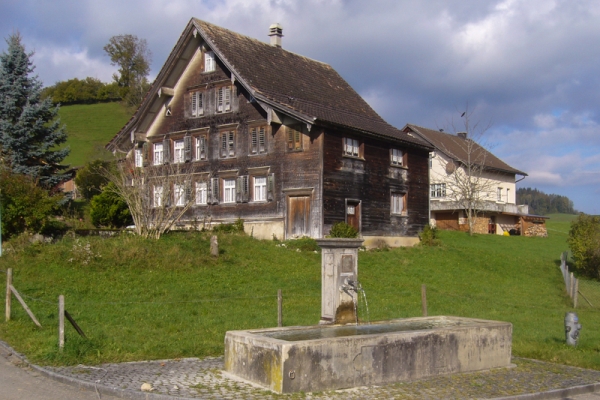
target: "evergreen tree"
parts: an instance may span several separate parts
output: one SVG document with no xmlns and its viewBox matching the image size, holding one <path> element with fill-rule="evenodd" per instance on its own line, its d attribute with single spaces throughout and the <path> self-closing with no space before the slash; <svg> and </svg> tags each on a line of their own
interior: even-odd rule
<svg viewBox="0 0 600 400">
<path fill-rule="evenodd" d="M 50 98 L 41 99 L 42 85 L 37 76 L 30 76 L 35 68 L 30 59 L 32 53 L 26 53 L 20 34 L 16 33 L 6 39 L 8 50 L 0 55 L 0 154 L 4 162 L 14 173 L 29 175 L 41 186 L 50 189 L 69 177 L 64 172 L 68 166 L 60 164 L 69 153 L 69 148 L 59 149 L 57 148 L 67 140 L 67 135 L 57 116 L 58 106 L 54 107 Z"/>
</svg>

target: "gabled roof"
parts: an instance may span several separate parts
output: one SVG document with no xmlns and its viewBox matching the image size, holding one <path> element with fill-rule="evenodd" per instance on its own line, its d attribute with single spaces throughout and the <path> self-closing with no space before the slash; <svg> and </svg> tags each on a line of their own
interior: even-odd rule
<svg viewBox="0 0 600 400">
<path fill-rule="evenodd" d="M 466 164 L 469 157 L 469 148 L 470 150 L 470 158 L 474 163 L 479 165 L 482 163 L 484 167 L 498 171 L 527 176 L 527 174 L 510 166 L 487 150 L 475 142 L 470 139 L 466 139 L 456 135 L 445 133 L 411 124 L 407 124 L 402 131 L 411 131 L 418 135 L 432 145 L 436 150 L 441 152 L 453 160 Z"/>
<path fill-rule="evenodd" d="M 417 137 L 412 137 L 384 121 L 346 81 L 329 65 L 288 51 L 200 20 L 193 18 L 188 24 L 141 106 L 125 127 L 112 140 L 106 147 L 115 151 L 119 144 L 138 123 L 137 119 L 150 108 L 150 104 L 156 97 L 168 76 L 173 64 L 178 61 L 178 55 L 190 40 L 191 36 L 197 32 L 216 56 L 229 70 L 235 79 L 262 105 L 311 125 L 314 124 L 344 127 L 366 134 L 401 141 L 408 145 L 429 149 L 429 144 Z"/>
</svg>

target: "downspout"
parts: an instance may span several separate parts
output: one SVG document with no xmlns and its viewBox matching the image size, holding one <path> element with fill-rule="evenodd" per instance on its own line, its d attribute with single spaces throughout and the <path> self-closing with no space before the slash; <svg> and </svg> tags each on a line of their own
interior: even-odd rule
<svg viewBox="0 0 600 400">
<path fill-rule="evenodd" d="M 429 154 L 428 161 L 429 165 L 428 166 L 428 185 L 427 189 L 428 197 L 428 225 L 431 225 L 431 179 L 432 161 L 435 156 L 436 156 L 435 152 L 430 152 Z"/>
</svg>

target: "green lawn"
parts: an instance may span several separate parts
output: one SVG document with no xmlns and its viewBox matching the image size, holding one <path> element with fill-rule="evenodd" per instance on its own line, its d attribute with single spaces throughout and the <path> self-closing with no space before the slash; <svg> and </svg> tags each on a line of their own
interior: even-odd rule
<svg viewBox="0 0 600 400">
<path fill-rule="evenodd" d="M 67 144 L 71 150 L 70 155 L 65 159 L 65 163 L 75 167 L 82 166 L 89 161 L 100 158 L 110 158 L 111 154 L 103 148 L 125 124 L 131 116 L 131 111 L 118 102 L 78 105 L 62 106 L 59 110 L 59 115 L 62 124 L 66 125 L 68 136 Z"/>
<path fill-rule="evenodd" d="M 19 250 L 5 251 L 0 262 L 0 269 L 14 268 L 14 285 L 23 295 L 42 324 L 42 329 L 35 327 L 15 299 L 12 322 L 0 322 L 0 337 L 38 363 L 63 364 L 92 363 L 214 355 L 222 354 L 224 333 L 228 330 L 269 327 L 277 325 L 277 289 L 282 289 L 284 300 L 284 325 L 310 325 L 318 322 L 320 315 L 320 255 L 310 250 L 297 252 L 294 248 L 277 246 L 278 242 L 256 240 L 242 235 L 220 235 L 221 256 L 216 261 L 209 256 L 208 233 L 173 233 L 157 241 L 148 241 L 129 235 L 108 239 L 91 238 L 79 239 L 66 238 L 57 244 L 32 246 Z M 565 313 L 572 310 L 558 266 L 561 252 L 565 250 L 569 221 L 561 216 L 548 221 L 550 238 L 535 238 L 477 235 L 472 237 L 460 232 L 441 232 L 442 246 L 405 248 L 382 251 L 361 252 L 359 256 L 359 278 L 367 294 L 371 320 L 418 316 L 421 312 L 421 284 L 427 285 L 429 315 L 453 315 L 509 321 L 513 323 L 513 355 L 600 369 L 600 301 L 593 308 L 586 303 L 577 309 L 583 327 L 579 347 L 573 348 L 564 345 L 563 321 Z M 67 309 L 90 338 L 82 340 L 69 325 L 64 355 L 57 351 L 57 297 L 65 294 Z M 589 283 L 590 299 L 600 293 L 598 285 Z"/>
</svg>

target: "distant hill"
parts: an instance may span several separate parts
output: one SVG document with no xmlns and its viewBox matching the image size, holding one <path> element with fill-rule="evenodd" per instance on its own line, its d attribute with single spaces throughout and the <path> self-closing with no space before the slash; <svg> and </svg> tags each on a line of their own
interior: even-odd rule
<svg viewBox="0 0 600 400">
<path fill-rule="evenodd" d="M 78 105 L 60 106 L 59 113 L 61 123 L 65 125 L 68 135 L 67 144 L 71 150 L 70 154 L 64 162 L 74 167 L 82 166 L 88 161 L 100 158 L 105 159 L 112 157 L 111 153 L 103 148 L 126 123 L 131 118 L 132 111 L 118 102 L 110 102 L 85 105 Z"/>
<path fill-rule="evenodd" d="M 524 204 L 529 206 L 529 212 L 533 214 L 543 215 L 560 213 L 565 214 L 576 214 L 577 212 L 573 206 L 573 202 L 568 197 L 554 194 L 547 194 L 534 188 L 520 188 L 516 190 L 517 204 Z"/>
</svg>

